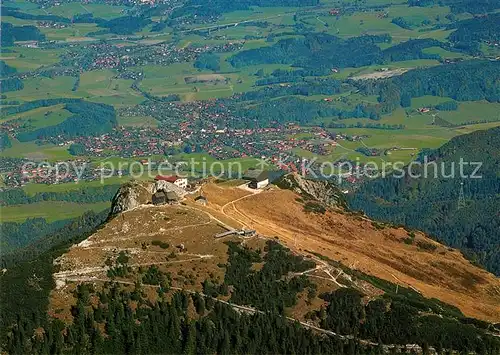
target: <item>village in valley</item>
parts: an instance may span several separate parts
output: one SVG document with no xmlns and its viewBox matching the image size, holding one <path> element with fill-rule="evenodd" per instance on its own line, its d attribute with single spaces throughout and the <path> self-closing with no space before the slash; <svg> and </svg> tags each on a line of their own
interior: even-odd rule
<svg viewBox="0 0 500 355">
<path fill-rule="evenodd" d="M 115 0 L 104 3 L 93 1 L 16 0 L 7 2 L 3 14 L 1 71 L 2 85 L 0 131 L 1 191 L 32 194 L 57 191 L 61 193 L 90 186 L 116 186 L 132 179 L 152 179 L 157 175 L 185 175 L 190 184 L 216 173 L 232 179 L 226 168 L 229 164 L 241 164 L 240 172 L 253 168 L 264 169 L 278 175 L 290 172 L 317 175 L 326 163 L 329 167 L 325 173 L 334 180 L 341 175 L 345 191 L 352 190 L 361 182 L 355 171 L 344 170 L 344 164 L 363 169 L 367 163 L 410 162 L 427 149 L 436 148 L 455 136 L 499 124 L 498 105 L 490 96 L 460 98 L 452 93 L 419 93 L 415 95 L 388 92 L 389 97 L 383 97 L 379 83 L 444 67 L 467 65 L 479 57 L 496 64 L 498 41 L 490 38 L 478 38 L 480 53 L 464 48 L 453 35 L 456 26 L 463 25 L 450 8 L 408 6 L 402 3 L 322 1 L 314 6 L 241 6 L 240 10 L 223 7 L 210 9 L 187 5 L 184 0 Z M 223 167 L 210 172 L 203 165 Z M 472 16 L 473 22 L 490 20 Z M 351 56 L 343 55 L 358 50 L 362 52 Z"/>
</svg>

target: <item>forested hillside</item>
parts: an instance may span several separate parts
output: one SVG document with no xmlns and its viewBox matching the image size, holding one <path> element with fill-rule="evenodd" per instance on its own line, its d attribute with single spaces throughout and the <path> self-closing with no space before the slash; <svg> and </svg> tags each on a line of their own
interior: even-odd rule
<svg viewBox="0 0 500 355">
<path fill-rule="evenodd" d="M 110 131 L 117 123 L 115 110 L 113 106 L 82 101 L 65 104 L 65 109 L 74 114 L 63 122 L 54 126 L 50 126 L 31 131 L 18 134 L 17 138 L 21 141 L 30 141 L 42 138 L 46 138 L 61 135 L 67 137 L 84 136 L 89 135 L 102 134 Z"/>
<path fill-rule="evenodd" d="M 319 4 L 320 0 L 207 0 L 209 1 L 201 0 L 189 0 L 188 6 L 198 7 L 201 6 L 206 7 L 218 12 L 227 12 L 239 10 L 245 10 L 252 6 L 268 7 L 271 6 L 294 7 L 300 7 L 311 6 Z"/>
<path fill-rule="evenodd" d="M 408 0 L 408 4 L 411 6 L 417 6 L 424 7 L 440 5 L 450 6 L 452 11 L 455 13 L 460 13 L 469 12 L 473 14 L 481 14 L 489 12 L 499 8 L 500 4 L 495 0 Z"/>
<path fill-rule="evenodd" d="M 453 42 L 456 48 L 460 48 L 476 55 L 480 52 L 480 46 L 483 41 L 488 43 L 492 42 L 495 43 L 500 40 L 500 13 L 495 13 L 482 17 L 478 17 L 457 22 L 448 26 L 449 29 L 457 29 L 449 35 L 449 40 Z"/>
<path fill-rule="evenodd" d="M 51 237 L 55 235 L 73 234 L 75 233 L 68 233 L 67 226 L 81 223 L 79 218 L 67 220 L 60 220 L 50 223 L 42 218 L 29 218 L 22 223 L 10 222 L 5 222 L 1 224 L 2 232 L 2 237 L 0 245 L 2 249 L 2 261 L 12 260 L 17 251 L 21 250 L 20 253 L 25 253 L 21 249 L 28 247 L 32 249 L 40 248 L 39 253 L 50 248 L 55 244 Z M 45 201 L 63 201 L 77 203 L 90 203 L 111 201 L 119 187 L 118 185 L 106 185 L 95 187 L 85 187 L 81 189 L 59 192 L 39 192 L 32 196 L 27 194 L 21 189 L 11 189 L 0 192 L 0 206 L 25 205 Z M 42 238 L 46 238 L 42 244 L 38 243 Z M 89 214 L 93 219 L 93 212 Z"/>
<path fill-rule="evenodd" d="M 428 178 L 399 178 L 391 176 L 366 182 L 349 198 L 350 207 L 357 210 L 362 210 L 371 217 L 422 230 L 448 245 L 459 248 L 468 256 L 496 274 L 500 276 L 500 217 L 498 213 L 500 209 L 500 180 L 498 174 L 500 162 L 500 128 L 485 130 L 458 137 L 436 150 L 423 152 L 421 157 L 426 156 L 429 161 L 437 164 L 437 170 L 430 164 L 428 168 Z M 482 164 L 477 174 L 482 178 L 460 178 L 460 158 L 465 162 L 478 162 Z M 459 207 L 459 198 L 462 182 L 466 203 L 464 207 Z M 469 164 L 463 167 L 464 176 L 474 172 L 476 165 Z M 423 168 L 419 168 L 416 172 L 423 173 Z M 433 178 L 436 172 L 439 178 Z"/>
<path fill-rule="evenodd" d="M 447 65 L 412 70 L 402 75 L 382 81 L 374 82 L 365 82 L 357 84 L 362 90 L 369 94 L 379 94 L 378 100 L 381 105 L 381 111 L 385 113 L 391 112 L 399 106 L 407 107 L 411 105 L 411 99 L 427 95 L 445 97 L 449 97 L 459 101 L 485 100 L 496 102 L 500 102 L 500 61 L 487 61 L 473 60 Z"/>
<path fill-rule="evenodd" d="M 23 82 L 17 78 L 7 78 L 9 79 L 4 79 L 0 80 L 0 88 L 2 92 L 6 92 L 22 90 L 24 86 Z"/>
<path fill-rule="evenodd" d="M 229 59 L 230 63 L 235 67 L 241 67 L 249 65 L 264 64 L 292 64 L 295 66 L 311 68 L 358 67 L 382 62 L 382 52 L 376 44 L 381 43 L 390 42 L 391 38 L 387 35 L 375 36 L 364 36 L 351 38 L 346 40 L 328 34 L 314 33 L 310 33 L 298 38 L 287 39 L 281 40 L 272 46 L 248 50 L 238 53 Z"/>
<path fill-rule="evenodd" d="M 1 43 L 2 47 L 12 46 L 15 41 L 28 41 L 32 40 L 34 41 L 45 40 L 45 37 L 36 26 L 26 25 L 28 26 L 15 26 L 10 23 L 2 21 L 1 28 Z"/>
</svg>

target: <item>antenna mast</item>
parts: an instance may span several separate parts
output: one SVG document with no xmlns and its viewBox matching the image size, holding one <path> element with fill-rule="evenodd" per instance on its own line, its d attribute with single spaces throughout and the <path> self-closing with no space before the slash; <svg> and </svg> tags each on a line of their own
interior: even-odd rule
<svg viewBox="0 0 500 355">
<path fill-rule="evenodd" d="M 464 208 L 466 207 L 466 203 L 464 193 L 464 184 L 462 181 L 461 183 L 459 196 L 457 209 L 459 210 Z"/>
</svg>

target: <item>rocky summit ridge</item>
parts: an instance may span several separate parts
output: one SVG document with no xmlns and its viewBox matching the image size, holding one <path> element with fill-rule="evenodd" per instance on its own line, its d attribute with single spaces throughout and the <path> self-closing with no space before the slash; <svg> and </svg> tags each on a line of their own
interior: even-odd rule
<svg viewBox="0 0 500 355">
<path fill-rule="evenodd" d="M 114 216 L 121 213 L 132 210 L 142 205 L 150 204 L 152 201 L 152 196 L 159 191 L 168 192 L 173 191 L 177 196 L 182 197 L 186 195 L 186 191 L 174 184 L 166 181 L 137 181 L 133 180 L 121 186 L 112 200 L 112 203 L 110 215 Z"/>
<path fill-rule="evenodd" d="M 315 200 L 324 204 L 328 207 L 336 207 L 346 209 L 347 207 L 346 201 L 343 193 L 336 185 L 329 181 L 325 180 L 311 179 L 307 179 L 297 173 L 291 173 L 283 176 L 274 183 L 281 188 L 290 190 L 308 200 Z"/>
</svg>

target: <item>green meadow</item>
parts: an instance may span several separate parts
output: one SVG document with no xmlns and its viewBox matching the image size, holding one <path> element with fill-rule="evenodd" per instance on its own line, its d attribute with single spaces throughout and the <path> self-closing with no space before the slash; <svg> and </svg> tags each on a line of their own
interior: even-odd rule
<svg viewBox="0 0 500 355">
<path fill-rule="evenodd" d="M 81 40 L 90 39 L 90 38 L 86 36 L 90 33 L 98 31 L 101 29 L 95 24 L 79 23 L 71 24 L 64 28 L 43 28 L 42 31 L 46 36 L 48 40 L 67 41 L 77 41 Z"/>
<path fill-rule="evenodd" d="M 91 101 L 114 105 L 118 107 L 126 105 L 133 105 L 141 102 L 145 99 L 141 94 L 133 90 L 131 87 L 133 80 L 121 79 L 116 78 L 117 73 L 115 71 L 107 69 L 97 70 L 82 73 L 80 76 L 80 84 L 77 91 L 75 93 L 76 96 L 82 97 Z"/>
<path fill-rule="evenodd" d="M 67 76 L 59 76 L 54 78 L 42 77 L 31 77 L 23 80 L 24 85 L 24 89 L 7 93 L 8 100 L 17 100 L 30 101 L 44 99 L 66 97 L 78 98 L 79 96 L 72 91 L 76 78 Z"/>
<path fill-rule="evenodd" d="M 66 183 L 52 184 L 53 185 L 44 184 L 30 183 L 24 186 L 23 185 L 23 189 L 28 195 L 32 196 L 38 193 L 45 192 L 65 192 L 74 190 L 78 190 L 87 187 L 98 187 L 103 185 L 100 181 L 96 180 L 97 181 L 83 181 Z M 125 178 L 117 177 L 111 177 L 105 180 L 105 185 L 110 185 L 121 184 L 129 180 Z"/>
<path fill-rule="evenodd" d="M 131 127 L 158 127 L 158 121 L 154 118 L 150 116 L 120 116 L 120 114 L 117 118 L 118 123 L 120 126 Z"/>
<path fill-rule="evenodd" d="M 457 124 L 461 124 L 469 122 L 487 121 L 489 122 L 496 121 L 500 126 L 500 103 L 491 103 L 484 101 L 479 102 L 463 102 L 459 103 L 459 109 L 456 111 L 445 111 L 439 112 L 439 116 L 450 123 Z"/>
<path fill-rule="evenodd" d="M 404 130 L 387 130 L 368 128 L 333 128 L 328 130 L 333 132 L 344 133 L 352 136 L 357 135 L 366 135 L 362 142 L 340 141 L 338 146 L 333 149 L 331 153 L 325 157 L 319 157 L 319 160 L 334 161 L 342 158 L 354 160 L 358 159 L 362 162 L 373 161 L 402 161 L 407 163 L 414 159 L 417 153 L 423 148 L 437 148 L 456 136 L 477 130 L 500 126 L 500 104 L 484 102 L 467 102 L 459 104 L 459 109 L 455 111 L 437 112 L 438 116 L 453 124 L 462 124 L 469 121 L 496 121 L 485 124 L 478 124 L 469 126 L 448 128 L 432 124 L 434 120 L 431 113 L 425 114 L 415 113 L 408 116 L 403 109 L 398 109 L 390 115 L 383 116 L 377 123 L 390 125 L 401 124 L 406 125 Z M 404 148 L 404 150 L 396 150 L 385 156 L 377 157 L 368 157 L 354 150 L 363 147 L 380 149 L 399 148 Z M 428 97 L 415 99 L 413 104 L 415 108 L 433 105 L 450 100 L 446 98 Z M 328 125 L 329 122 L 342 123 L 347 125 L 360 123 L 375 123 L 369 120 L 349 119 L 338 121 L 330 121 L 324 118 L 322 122 Z M 305 157 L 310 157 L 311 153 L 298 150 Z"/>
</svg>

